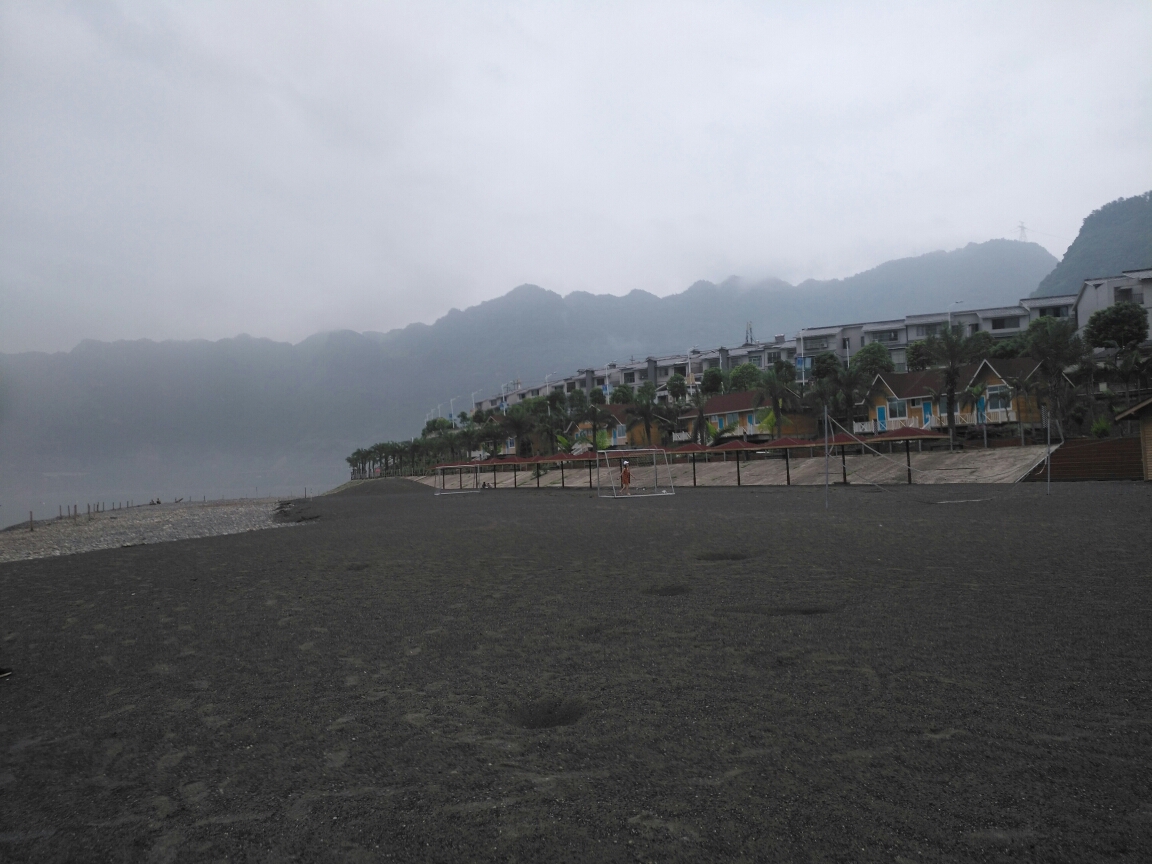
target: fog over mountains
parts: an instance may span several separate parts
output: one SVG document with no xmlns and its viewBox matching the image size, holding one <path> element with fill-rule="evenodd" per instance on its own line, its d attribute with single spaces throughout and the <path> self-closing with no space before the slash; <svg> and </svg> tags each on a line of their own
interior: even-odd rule
<svg viewBox="0 0 1152 864">
<path fill-rule="evenodd" d="M 330 487 L 345 475 L 344 457 L 358 446 L 416 435 L 430 410 L 470 406 L 472 391 L 489 394 L 514 377 L 530 382 L 610 360 L 741 342 L 749 320 L 760 339 L 810 326 L 942 310 L 957 299 L 967 306 L 1005 305 L 1031 293 L 1057 260 L 1037 244 L 1000 240 L 890 262 L 847 279 L 790 285 L 777 279 L 750 284 L 733 277 L 719 284 L 699 281 L 681 293 L 663 298 L 638 290 L 621 297 L 577 292 L 565 296 L 528 284 L 466 310 L 453 310 L 432 325 L 416 324 L 386 333 L 342 331 L 317 334 L 295 345 L 246 336 L 217 341 L 81 343 L 71 352 L 0 354 L 0 523 L 26 520 L 29 508 L 48 516 L 61 504 L 134 499 L 303 493 L 304 487 Z"/>
</svg>

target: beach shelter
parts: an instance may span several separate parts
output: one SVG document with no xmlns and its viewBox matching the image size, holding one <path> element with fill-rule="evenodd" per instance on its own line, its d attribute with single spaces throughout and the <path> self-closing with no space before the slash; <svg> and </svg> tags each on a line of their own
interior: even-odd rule
<svg viewBox="0 0 1152 864">
<path fill-rule="evenodd" d="M 864 442 L 862 437 L 847 433 L 841 432 L 833 436 L 828 442 L 829 446 L 834 447 L 839 446 L 841 452 L 842 474 L 842 481 L 846 486 L 848 483 L 846 469 L 846 446 L 853 445 L 860 445 L 862 454 Z"/>
<path fill-rule="evenodd" d="M 736 453 L 737 481 L 738 486 L 742 486 L 741 469 L 741 461 L 740 452 L 754 451 L 763 449 L 762 445 L 753 443 L 738 439 L 734 439 L 727 442 L 712 449 L 719 451 Z"/>
<path fill-rule="evenodd" d="M 695 442 L 691 442 L 674 448 L 668 451 L 674 454 L 679 453 L 690 454 L 690 461 L 692 468 L 693 487 L 697 486 L 696 477 L 696 454 L 710 452 L 711 448 Z"/>
<path fill-rule="evenodd" d="M 928 429 L 910 427 L 897 429 L 892 429 L 877 435 L 871 440 L 875 442 L 882 441 L 895 442 L 904 440 L 906 453 L 907 473 L 907 484 L 913 484 L 910 460 L 910 441 L 915 440 L 919 441 L 928 440 L 948 439 L 948 435 Z"/>
<path fill-rule="evenodd" d="M 760 450 L 782 449 L 784 452 L 786 467 L 786 485 L 790 485 L 790 449 L 797 447 L 815 447 L 814 441 L 785 437 L 757 446 Z"/>
</svg>

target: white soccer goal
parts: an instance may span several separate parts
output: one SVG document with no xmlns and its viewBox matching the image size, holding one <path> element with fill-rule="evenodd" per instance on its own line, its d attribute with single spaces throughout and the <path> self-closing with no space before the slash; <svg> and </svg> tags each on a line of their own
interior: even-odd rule
<svg viewBox="0 0 1152 864">
<path fill-rule="evenodd" d="M 434 495 L 454 494 L 479 492 L 482 488 L 479 463 L 445 466 L 437 466 L 434 490 Z"/>
<path fill-rule="evenodd" d="M 672 476 L 665 450 L 656 448 L 639 449 L 616 449 L 597 452 L 596 481 L 598 497 L 638 497 L 675 494 Z M 625 477 L 630 481 L 626 489 L 623 484 Z"/>
</svg>

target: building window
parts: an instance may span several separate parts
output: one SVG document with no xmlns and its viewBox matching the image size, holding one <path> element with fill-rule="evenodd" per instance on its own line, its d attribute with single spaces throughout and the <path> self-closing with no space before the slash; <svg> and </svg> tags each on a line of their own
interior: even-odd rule
<svg viewBox="0 0 1152 864">
<path fill-rule="evenodd" d="M 771 351 L 766 353 L 765 357 L 767 363 L 773 363 L 781 359 L 781 355 L 779 351 Z"/>
<path fill-rule="evenodd" d="M 907 402 L 904 400 L 888 400 L 888 416 L 890 419 L 903 418 L 907 418 Z"/>
<path fill-rule="evenodd" d="M 1039 317 L 1052 317 L 1059 318 L 1068 317 L 1069 311 L 1069 307 L 1065 306 L 1058 306 L 1054 307 L 1042 307 L 1039 311 Z"/>
<path fill-rule="evenodd" d="M 1009 409 L 1011 406 L 1011 392 L 1009 387 L 1005 385 L 992 385 L 987 388 L 986 395 L 986 405 L 989 410 Z"/>
<path fill-rule="evenodd" d="M 623 375 L 624 383 L 629 384 L 633 384 L 635 381 L 635 372 L 625 372 Z"/>
<path fill-rule="evenodd" d="M 616 438 L 622 439 L 626 437 L 627 431 L 626 426 L 622 424 L 616 427 Z"/>
<path fill-rule="evenodd" d="M 757 354 L 753 354 L 748 356 L 748 362 L 754 366 L 758 368 L 762 368 L 762 355 Z"/>
<path fill-rule="evenodd" d="M 980 331 L 980 325 L 978 322 L 969 325 L 969 335 L 972 335 Z"/>
<path fill-rule="evenodd" d="M 668 367 L 659 367 L 657 371 L 657 378 L 665 378 L 669 376 L 669 371 L 670 371 Z"/>
<path fill-rule="evenodd" d="M 920 337 L 933 337 L 938 334 L 940 326 L 939 324 L 930 324 L 928 325 L 921 325 L 917 327 L 917 335 Z"/>
<path fill-rule="evenodd" d="M 1002 318 L 995 318 L 991 319 L 991 330 L 1018 329 L 1019 325 L 1019 317 L 1004 317 Z"/>
<path fill-rule="evenodd" d="M 674 374 L 686 377 L 687 373 L 687 365 L 678 365 L 673 367 Z"/>
<path fill-rule="evenodd" d="M 595 380 L 597 385 L 602 387 L 605 386 L 605 377 L 597 377 Z"/>
<path fill-rule="evenodd" d="M 900 341 L 900 334 L 899 330 L 889 330 L 885 331 L 878 331 L 872 334 L 872 342 L 891 343 L 895 343 Z"/>
</svg>

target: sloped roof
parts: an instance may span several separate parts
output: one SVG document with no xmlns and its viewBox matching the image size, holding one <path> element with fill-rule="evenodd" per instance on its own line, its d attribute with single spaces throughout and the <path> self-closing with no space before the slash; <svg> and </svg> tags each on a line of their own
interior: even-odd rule
<svg viewBox="0 0 1152 864">
<path fill-rule="evenodd" d="M 715 396 L 706 403 L 704 410 L 706 415 L 715 415 L 756 409 L 759 405 L 759 395 L 754 391 L 742 391 Z"/>
<path fill-rule="evenodd" d="M 922 371 L 899 373 L 880 373 L 873 384 L 873 389 L 882 382 L 896 399 L 922 398 L 945 393 L 944 371 L 938 367 Z M 958 389 L 964 389 L 971 385 L 982 367 L 986 364 L 999 378 L 1027 378 L 1040 366 L 1039 361 L 1029 358 L 1012 358 L 1008 359 L 985 359 L 978 363 L 966 364 L 960 368 L 958 378 Z"/>
<path fill-rule="evenodd" d="M 977 365 L 971 376 L 967 379 L 969 385 L 979 372 L 981 367 L 986 365 L 999 377 L 1003 379 L 1014 378 L 1026 379 L 1032 375 L 1040 365 L 1039 361 L 1031 358 L 1009 358 L 1007 359 L 986 359 Z M 966 380 L 961 376 L 961 381 Z"/>
</svg>

